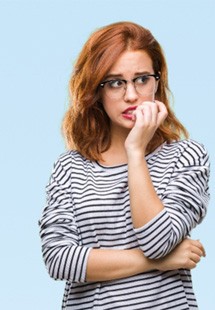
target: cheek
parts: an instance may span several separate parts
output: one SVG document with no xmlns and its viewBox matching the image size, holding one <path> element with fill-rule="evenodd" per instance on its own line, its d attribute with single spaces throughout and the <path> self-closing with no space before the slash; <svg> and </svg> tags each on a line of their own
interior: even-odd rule
<svg viewBox="0 0 215 310">
<path fill-rule="evenodd" d="M 109 117 L 112 115 L 112 110 L 109 105 L 103 102 L 103 106 L 104 110 Z"/>
<path fill-rule="evenodd" d="M 103 107 L 108 116 L 112 114 L 111 113 L 113 109 L 113 105 L 112 101 L 108 98 L 104 96 L 101 98 L 103 100 L 101 101 L 103 105 Z"/>
<path fill-rule="evenodd" d="M 144 101 L 154 101 L 155 99 L 155 93 L 152 93 L 152 94 L 145 96 L 141 97 L 141 101 L 143 102 Z"/>
<path fill-rule="evenodd" d="M 122 113 L 121 112 L 121 110 L 122 102 L 118 100 L 114 100 L 107 97 L 107 96 L 103 96 L 102 95 L 101 100 L 103 107 L 104 111 L 105 111 L 109 118 L 116 118 L 118 114 Z"/>
</svg>

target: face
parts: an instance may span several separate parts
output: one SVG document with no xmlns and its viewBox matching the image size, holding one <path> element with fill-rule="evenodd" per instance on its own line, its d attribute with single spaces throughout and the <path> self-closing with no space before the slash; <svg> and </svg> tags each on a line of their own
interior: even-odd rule
<svg viewBox="0 0 215 310">
<path fill-rule="evenodd" d="M 112 130 L 119 128 L 131 129 L 135 123 L 132 119 L 132 111 L 134 111 L 138 105 L 145 101 L 150 101 L 154 100 L 154 95 L 157 84 L 158 83 L 154 77 L 150 77 L 153 84 L 153 91 L 143 95 L 141 89 L 144 89 L 146 83 L 143 76 L 150 74 L 154 74 L 152 60 L 145 51 L 126 51 L 120 55 L 120 56 L 108 73 L 103 81 L 112 81 L 114 82 L 104 84 L 104 86 L 101 90 L 101 99 L 105 110 L 110 119 Z M 107 90 L 111 90 L 112 93 L 116 91 L 118 96 L 109 96 Z M 125 88 L 121 86 L 120 80 L 130 81 L 124 84 Z M 118 97 L 119 88 L 121 87 L 122 95 Z"/>
</svg>

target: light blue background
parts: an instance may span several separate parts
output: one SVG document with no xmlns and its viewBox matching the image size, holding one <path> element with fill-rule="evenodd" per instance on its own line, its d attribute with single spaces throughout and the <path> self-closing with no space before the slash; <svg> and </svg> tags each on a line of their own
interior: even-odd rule
<svg viewBox="0 0 215 310">
<path fill-rule="evenodd" d="M 175 96 L 175 111 L 190 132 L 192 138 L 203 143 L 210 153 L 212 165 L 211 180 L 211 192 L 212 196 L 207 217 L 193 233 L 193 237 L 201 239 L 207 251 L 207 255 L 193 272 L 194 286 L 201 310 L 213 310 L 215 290 L 214 254 L 214 177 L 215 149 L 214 144 L 215 120 L 214 116 L 215 52 L 215 5 L 213 0 L 135 0 L 129 1 L 115 0 L 69 0 L 47 1 L 28 0 L 0 1 L 0 99 L 1 171 L 1 282 L 0 309 L 45 310 L 55 310 L 60 309 L 64 283 L 55 281 L 49 278 L 42 261 L 37 222 L 41 214 L 45 201 L 45 188 L 55 159 L 65 150 L 60 131 L 61 121 L 68 102 L 68 82 L 74 61 L 82 46 L 92 31 L 103 25 L 122 20 L 134 21 L 150 29 L 164 48 L 168 62 L 170 86 Z"/>
</svg>

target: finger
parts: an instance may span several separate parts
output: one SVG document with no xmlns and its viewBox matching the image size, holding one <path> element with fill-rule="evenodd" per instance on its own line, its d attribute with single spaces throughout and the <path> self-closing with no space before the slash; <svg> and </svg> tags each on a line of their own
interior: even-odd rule
<svg viewBox="0 0 215 310">
<path fill-rule="evenodd" d="M 187 257 L 187 259 L 185 260 L 182 268 L 185 269 L 192 269 L 196 267 L 197 265 L 197 263 L 193 260 Z"/>
<path fill-rule="evenodd" d="M 152 112 L 150 108 L 147 104 L 145 104 L 138 106 L 139 107 L 135 110 L 136 120 L 136 124 L 139 125 L 141 126 L 139 127 L 147 126 L 147 127 L 151 124 L 152 116 Z"/>
<path fill-rule="evenodd" d="M 196 263 L 196 264 L 200 262 L 201 258 L 202 257 L 194 253 L 191 253 L 190 258 L 192 261 Z"/>
<path fill-rule="evenodd" d="M 150 102 L 150 106 L 152 113 L 152 120 L 151 120 L 153 124 L 157 126 L 158 122 L 158 106 L 156 102 Z"/>
<path fill-rule="evenodd" d="M 157 103 L 156 103 L 152 101 L 147 101 L 143 102 L 140 106 L 140 110 L 141 108 L 144 113 L 145 108 L 146 110 L 147 108 L 150 113 L 150 119 L 148 119 L 148 120 L 153 127 L 157 126 L 158 109 Z"/>
<path fill-rule="evenodd" d="M 201 257 L 205 255 L 204 254 L 203 251 L 199 248 L 195 246 L 192 246 L 191 251 L 193 253 Z"/>
<path fill-rule="evenodd" d="M 202 251 L 204 258 L 206 256 L 206 252 L 203 245 L 202 244 L 199 240 L 192 240 L 192 245 L 197 247 L 198 248 Z"/>
<path fill-rule="evenodd" d="M 190 260 L 188 264 L 187 264 L 185 268 L 189 269 L 193 269 L 196 268 L 197 265 L 194 261 Z"/>
<path fill-rule="evenodd" d="M 204 258 L 206 256 L 206 252 L 204 247 L 200 241 L 198 239 L 197 241 L 199 244 L 200 248 L 203 253 Z"/>
<path fill-rule="evenodd" d="M 160 126 L 166 118 L 168 114 L 166 106 L 161 102 L 156 100 L 155 101 L 156 105 L 157 103 L 158 111 L 158 115 L 157 120 L 158 126 Z"/>
</svg>

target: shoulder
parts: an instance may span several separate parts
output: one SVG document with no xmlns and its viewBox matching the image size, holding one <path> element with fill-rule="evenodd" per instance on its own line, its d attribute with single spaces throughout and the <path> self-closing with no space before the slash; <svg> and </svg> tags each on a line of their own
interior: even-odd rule
<svg viewBox="0 0 215 310">
<path fill-rule="evenodd" d="M 60 154 L 54 163 L 47 187 L 48 188 L 54 184 L 56 183 L 57 184 L 61 186 L 68 186 L 68 188 L 71 182 L 71 178 L 73 171 L 78 171 L 79 173 L 83 169 L 81 168 L 86 160 L 81 154 L 76 151 L 72 150 L 70 150 Z"/>
<path fill-rule="evenodd" d="M 60 154 L 56 161 L 55 160 L 54 166 L 59 165 L 60 165 L 65 168 L 69 168 L 70 167 L 74 164 L 86 161 L 86 159 L 78 152 L 74 150 L 70 150 Z"/>
<path fill-rule="evenodd" d="M 182 166 L 191 165 L 208 165 L 209 163 L 209 158 L 208 153 L 206 149 L 203 144 L 196 141 L 192 139 L 186 139 L 174 142 L 165 145 L 165 149 L 169 150 L 169 151 L 174 153 L 176 158 L 178 158 L 179 164 L 180 162 Z"/>
<path fill-rule="evenodd" d="M 176 150 L 181 151 L 182 153 L 187 150 L 192 150 L 198 154 L 199 155 L 200 155 L 207 152 L 203 144 L 196 141 L 192 139 L 185 139 L 183 140 L 177 141 L 166 144 L 167 148 L 173 149 Z"/>
<path fill-rule="evenodd" d="M 73 169 L 74 170 L 77 166 L 80 170 L 80 168 L 86 160 L 81 154 L 74 150 L 70 150 L 63 153 L 61 153 L 55 161 L 53 166 L 52 173 L 55 177 L 63 175 L 71 175 Z"/>
</svg>

